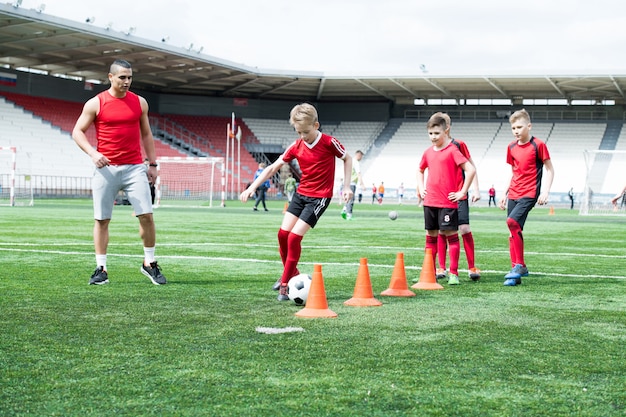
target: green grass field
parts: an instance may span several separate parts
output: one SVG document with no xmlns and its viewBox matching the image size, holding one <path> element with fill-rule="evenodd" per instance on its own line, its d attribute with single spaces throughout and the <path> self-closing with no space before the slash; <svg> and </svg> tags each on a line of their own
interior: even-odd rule
<svg viewBox="0 0 626 417">
<path fill-rule="evenodd" d="M 137 223 L 129 206 L 116 207 L 112 223 L 108 262 L 110 285 L 87 286 L 95 265 L 92 240 L 93 219 L 90 200 L 41 201 L 33 207 L 0 207 L 0 416 L 599 416 L 626 415 L 626 218 L 622 217 L 581 217 L 567 209 L 534 209 L 525 227 L 526 260 L 531 273 L 519 287 L 503 287 L 503 275 L 510 269 L 505 213 L 497 209 L 472 209 L 472 228 L 476 243 L 477 264 L 484 274 L 478 284 L 467 280 L 465 254 L 461 252 L 462 285 L 438 291 L 416 291 L 416 297 L 383 297 L 379 294 L 388 288 L 397 254 L 403 252 L 408 284 L 421 273 L 425 237 L 421 207 L 356 205 L 354 222 L 342 221 L 336 202 L 304 240 L 300 271 L 312 273 L 314 264 L 321 264 L 329 308 L 339 316 L 333 319 L 303 319 L 293 315 L 301 308 L 292 303 L 278 303 L 271 287 L 282 271 L 276 239 L 284 201 L 271 201 L 269 212 L 253 212 L 250 203 L 229 202 L 225 208 L 159 208 L 155 213 L 157 225 L 157 257 L 169 284 L 156 287 L 138 271 L 143 256 Z M 361 257 L 367 259 L 374 296 L 384 303 L 379 307 L 348 307 L 342 303 L 352 297 Z M 278 334 L 258 333 L 257 327 L 300 327 L 303 331 Z M 399 211 L 399 219 L 392 222 L 386 216 L 391 208 Z"/>
</svg>

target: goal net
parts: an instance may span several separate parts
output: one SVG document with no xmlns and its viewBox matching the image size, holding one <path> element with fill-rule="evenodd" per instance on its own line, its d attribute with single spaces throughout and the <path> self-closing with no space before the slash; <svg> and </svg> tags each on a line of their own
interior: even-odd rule
<svg viewBox="0 0 626 417">
<path fill-rule="evenodd" d="M 162 157 L 157 159 L 158 174 L 155 186 L 155 207 L 160 207 L 164 205 L 184 202 L 203 201 L 208 201 L 209 207 L 213 207 L 213 200 L 219 196 L 222 207 L 224 203 L 225 182 L 224 175 L 224 158 L 216 157 Z"/>
<path fill-rule="evenodd" d="M 585 150 L 584 154 L 586 166 L 586 175 L 585 186 L 580 207 L 580 214 L 585 215 L 626 215 L 626 199 L 622 198 L 614 206 L 611 202 L 611 199 L 622 190 L 626 181 L 626 150 Z"/>
<path fill-rule="evenodd" d="M 34 202 L 33 195 L 33 189 L 30 171 L 30 154 L 22 154 L 23 158 L 18 161 L 16 147 L 0 147 L 0 205 L 16 206 L 17 205 L 27 205 L 32 206 Z"/>
</svg>

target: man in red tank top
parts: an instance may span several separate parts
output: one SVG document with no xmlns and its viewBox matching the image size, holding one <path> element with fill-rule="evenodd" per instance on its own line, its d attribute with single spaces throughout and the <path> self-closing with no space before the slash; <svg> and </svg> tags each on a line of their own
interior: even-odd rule
<svg viewBox="0 0 626 417">
<path fill-rule="evenodd" d="M 80 148 L 90 156 L 96 168 L 92 183 L 95 225 L 93 233 L 97 267 L 90 279 L 90 284 L 99 285 L 108 283 L 107 260 L 107 250 L 109 239 L 109 225 L 112 215 L 114 200 L 120 191 L 125 192 L 139 221 L 140 235 L 143 241 L 144 261 L 139 270 L 156 285 L 164 285 L 166 281 L 155 259 L 156 236 L 150 188 L 150 184 L 156 180 L 156 156 L 154 142 L 148 119 L 148 103 L 144 98 L 129 91 L 132 80 L 132 69 L 130 64 L 123 60 L 115 60 L 111 66 L 108 75 L 111 87 L 86 102 L 73 130 L 72 137 Z M 97 135 L 97 149 L 91 147 L 85 132 L 94 123 Z M 148 166 L 143 163 L 142 146 L 148 160 Z"/>
</svg>

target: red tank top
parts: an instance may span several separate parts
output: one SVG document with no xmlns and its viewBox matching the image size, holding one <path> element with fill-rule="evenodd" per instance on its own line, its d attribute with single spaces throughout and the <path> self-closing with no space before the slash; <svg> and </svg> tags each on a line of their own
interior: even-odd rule
<svg viewBox="0 0 626 417">
<path fill-rule="evenodd" d="M 142 111 L 139 97 L 130 91 L 122 98 L 113 97 L 107 90 L 97 95 L 100 103 L 100 109 L 94 123 L 97 137 L 97 150 L 110 160 L 111 165 L 142 164 L 140 121 Z"/>
</svg>

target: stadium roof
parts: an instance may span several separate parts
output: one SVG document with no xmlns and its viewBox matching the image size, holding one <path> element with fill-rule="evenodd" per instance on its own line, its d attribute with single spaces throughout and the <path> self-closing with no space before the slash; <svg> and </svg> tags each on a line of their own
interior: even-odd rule
<svg viewBox="0 0 626 417">
<path fill-rule="evenodd" d="M 622 105 L 626 100 L 626 75 L 446 76 L 430 76 L 426 74 L 412 77 L 378 76 L 327 76 L 323 73 L 294 73 L 278 70 L 262 70 L 204 54 L 198 49 L 171 46 L 167 43 L 138 38 L 130 31 L 122 32 L 47 15 L 34 9 L 25 9 L 6 3 L 0 5 L 0 68 L 26 68 L 54 75 L 106 82 L 109 67 L 114 58 L 123 58 L 132 63 L 135 77 L 133 83 L 136 88 L 154 92 L 201 95 L 222 97 L 324 101 L 352 101 L 391 102 L 411 105 L 415 99 L 508 99 L 515 103 L 523 99 L 612 100 Z"/>
</svg>

